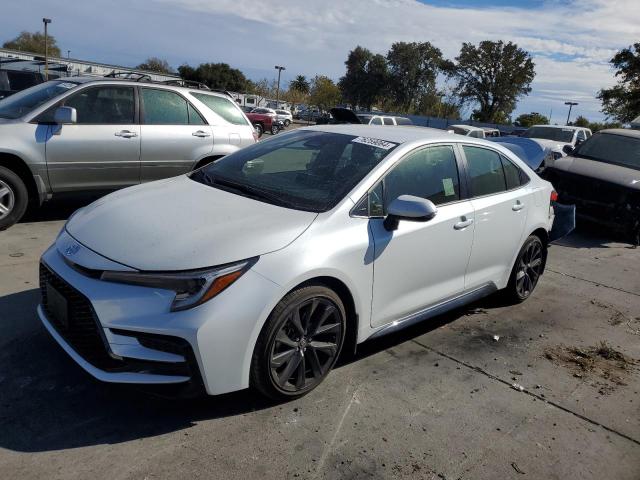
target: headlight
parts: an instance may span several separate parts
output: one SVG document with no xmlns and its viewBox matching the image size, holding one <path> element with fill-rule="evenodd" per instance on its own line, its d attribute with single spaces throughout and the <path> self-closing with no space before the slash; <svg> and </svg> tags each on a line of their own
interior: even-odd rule
<svg viewBox="0 0 640 480">
<path fill-rule="evenodd" d="M 171 307 L 171 311 L 176 311 L 188 309 L 204 303 L 219 294 L 241 277 L 257 261 L 257 257 L 251 259 L 211 269 L 183 272 L 155 273 L 106 271 L 101 274 L 101 280 L 113 282 L 175 291 L 176 295 Z"/>
</svg>

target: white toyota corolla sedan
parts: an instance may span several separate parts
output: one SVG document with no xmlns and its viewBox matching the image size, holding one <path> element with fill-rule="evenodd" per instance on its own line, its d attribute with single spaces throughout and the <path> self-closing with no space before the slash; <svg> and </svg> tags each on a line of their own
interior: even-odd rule
<svg viewBox="0 0 640 480">
<path fill-rule="evenodd" d="M 552 186 L 500 144 L 425 128 L 335 125 L 299 129 L 253 145 L 187 175 L 128 188 L 109 195 L 75 213 L 42 258 L 40 269 L 42 304 L 37 308 L 41 321 L 63 349 L 84 369 L 102 381 L 145 384 L 178 384 L 202 387 L 212 395 L 251 387 L 276 399 L 303 395 L 317 386 L 329 373 L 342 350 L 353 350 L 358 343 L 392 332 L 500 290 L 516 302 L 529 298 L 544 270 L 549 232 L 553 224 Z"/>
</svg>

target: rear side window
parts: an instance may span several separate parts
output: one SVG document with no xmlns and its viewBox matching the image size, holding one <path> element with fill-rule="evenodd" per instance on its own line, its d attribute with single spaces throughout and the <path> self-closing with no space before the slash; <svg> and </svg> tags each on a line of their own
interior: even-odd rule
<svg viewBox="0 0 640 480">
<path fill-rule="evenodd" d="M 247 125 L 247 122 L 244 116 L 236 105 L 231 101 L 224 98 L 212 95 L 197 93 L 190 93 L 196 98 L 203 103 L 215 113 L 231 124 L 238 125 Z"/>
<path fill-rule="evenodd" d="M 165 90 L 150 89 L 142 88 L 141 94 L 143 117 L 143 123 L 151 125 L 188 125 L 189 121 L 188 102 L 181 96 L 173 92 Z"/>
<path fill-rule="evenodd" d="M 189 103 L 188 105 L 189 123 L 189 124 L 198 125 L 204 125 L 207 123 L 206 122 L 193 106 Z"/>
<path fill-rule="evenodd" d="M 510 190 L 518 187 L 522 184 L 522 180 L 523 176 L 519 168 L 506 158 L 501 156 L 502 166 L 503 166 L 506 184 L 507 190 Z"/>
<path fill-rule="evenodd" d="M 402 117 L 395 117 L 396 124 L 399 125 L 413 125 L 412 121 L 410 119 Z"/>
<path fill-rule="evenodd" d="M 389 117 L 384 117 L 383 119 L 384 125 L 394 125 L 393 119 Z"/>
<path fill-rule="evenodd" d="M 380 117 L 376 117 L 371 120 L 370 124 L 375 125 L 382 125 L 382 121 Z"/>
<path fill-rule="evenodd" d="M 501 192 L 506 190 L 506 183 L 501 160 L 499 154 L 489 149 L 467 146 L 463 146 L 463 150 L 466 157 L 471 187 L 472 196 L 477 197 Z"/>
</svg>

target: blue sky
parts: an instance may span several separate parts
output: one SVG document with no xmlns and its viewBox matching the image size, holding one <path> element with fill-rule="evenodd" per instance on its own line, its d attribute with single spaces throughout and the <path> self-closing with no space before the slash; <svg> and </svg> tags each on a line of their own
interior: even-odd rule
<svg viewBox="0 0 640 480">
<path fill-rule="evenodd" d="M 45 15 L 54 19 L 50 29 L 63 51 L 70 50 L 73 57 L 132 66 L 153 55 L 165 58 L 175 67 L 183 63 L 225 62 L 244 71 L 250 78 L 275 78 L 274 64 L 285 65 L 284 81 L 302 73 L 309 77 L 323 73 L 337 80 L 344 72 L 344 61 L 349 50 L 360 44 L 378 53 L 385 53 L 394 41 L 429 41 L 439 47 L 448 58 L 455 57 L 464 41 L 476 43 L 484 39 L 513 41 L 533 54 L 537 74 L 531 94 L 521 100 L 515 113 L 535 111 L 552 116 L 553 122 L 563 122 L 566 117 L 565 100 L 580 102 L 575 111 L 593 120 L 601 119 L 600 106 L 595 97 L 598 90 L 614 83 L 613 73 L 607 62 L 617 50 L 640 40 L 640 0 L 537 0 L 523 1 L 491 0 L 274 0 L 270 2 L 247 0 L 71 0 L 56 2 L 45 0 L 4 2 L 0 19 L 0 41 L 4 41 L 24 30 L 36 30 L 42 27 L 41 18 Z"/>
</svg>

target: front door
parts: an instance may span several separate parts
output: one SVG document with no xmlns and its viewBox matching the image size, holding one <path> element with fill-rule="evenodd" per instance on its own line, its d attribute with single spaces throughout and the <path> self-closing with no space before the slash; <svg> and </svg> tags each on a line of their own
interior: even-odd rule
<svg viewBox="0 0 640 480">
<path fill-rule="evenodd" d="M 77 124 L 50 125 L 51 132 L 45 146 L 48 172 L 53 191 L 57 192 L 99 189 L 113 189 L 140 183 L 140 128 L 135 119 L 134 87 L 106 85 L 86 88 L 64 100 L 64 105 L 75 108 L 77 112 Z"/>
<path fill-rule="evenodd" d="M 400 221 L 396 231 L 386 231 L 383 218 L 371 219 L 370 224 L 371 233 L 374 243 L 374 278 L 371 326 L 377 327 L 405 317 L 463 292 L 465 275 L 474 236 L 474 211 L 470 201 L 462 200 L 458 163 L 453 145 L 439 145 L 422 148 L 409 154 L 388 173 L 381 184 L 370 193 L 371 204 L 370 213 L 379 208 L 380 217 L 384 216 L 390 202 L 404 194 L 430 199 L 438 208 L 436 216 L 428 222 Z"/>
<path fill-rule="evenodd" d="M 199 159 L 207 156 L 213 149 L 213 133 L 211 128 L 193 106 L 183 97 L 175 91 L 152 88 L 141 88 L 141 130 L 142 134 L 141 151 L 141 180 L 145 182 L 179 175 L 190 171 Z"/>
</svg>

